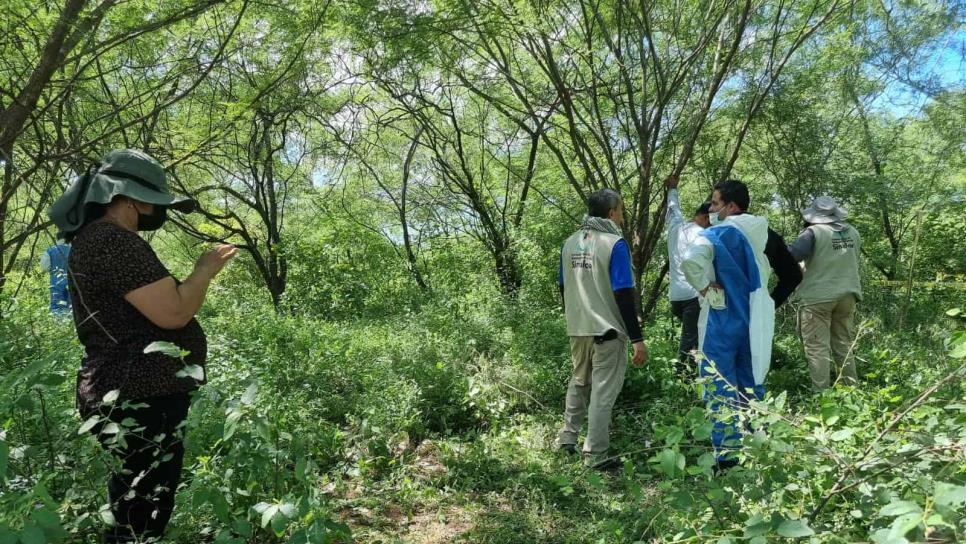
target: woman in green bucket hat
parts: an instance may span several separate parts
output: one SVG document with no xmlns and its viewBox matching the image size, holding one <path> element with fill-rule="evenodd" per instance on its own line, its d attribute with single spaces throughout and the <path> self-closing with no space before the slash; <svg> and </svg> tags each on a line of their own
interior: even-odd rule
<svg viewBox="0 0 966 544">
<path fill-rule="evenodd" d="M 169 190 L 163 165 L 142 151 L 126 149 L 112 151 L 75 181 L 49 209 L 50 217 L 73 248 L 68 260 L 68 281 L 77 335 L 86 349 L 77 378 L 76 403 L 86 426 L 118 460 L 124 469 L 111 475 L 107 486 L 114 523 L 105 534 L 105 542 L 144 542 L 161 538 L 172 513 L 184 455 L 182 435 L 192 392 L 205 382 L 206 336 L 194 316 L 202 304 L 211 281 L 238 251 L 233 245 L 219 245 L 201 255 L 191 274 L 181 282 L 173 278 L 147 242 L 136 233 L 159 229 L 165 221 L 168 208 L 187 214 L 197 206 L 193 200 L 176 197 Z M 156 349 L 155 341 L 175 344 L 181 350 Z"/>
</svg>

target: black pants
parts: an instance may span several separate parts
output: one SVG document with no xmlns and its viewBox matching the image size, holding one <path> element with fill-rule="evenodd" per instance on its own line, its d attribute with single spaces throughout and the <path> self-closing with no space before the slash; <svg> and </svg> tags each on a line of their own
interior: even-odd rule
<svg viewBox="0 0 966 544">
<path fill-rule="evenodd" d="M 141 408 L 121 408 L 122 401 L 81 415 L 85 418 L 98 412 L 103 419 L 91 431 L 108 451 L 120 460 L 123 470 L 112 474 L 108 482 L 108 496 L 117 526 L 109 528 L 104 537 L 104 542 L 113 543 L 142 541 L 150 537 L 158 538 L 162 536 L 173 511 L 175 494 L 180 479 L 184 455 L 183 428 L 190 402 L 190 395 L 186 393 L 137 400 L 129 402 L 149 405 Z M 110 421 L 123 428 L 123 440 L 116 440 L 111 428 Z M 121 425 L 126 418 L 133 420 L 135 424 L 128 426 Z"/>
<path fill-rule="evenodd" d="M 700 312 L 700 300 L 696 297 L 688 300 L 671 302 L 672 314 L 682 322 L 679 346 L 679 355 L 677 369 L 680 374 L 692 374 L 697 372 L 690 353 L 698 347 L 698 323 Z"/>
</svg>

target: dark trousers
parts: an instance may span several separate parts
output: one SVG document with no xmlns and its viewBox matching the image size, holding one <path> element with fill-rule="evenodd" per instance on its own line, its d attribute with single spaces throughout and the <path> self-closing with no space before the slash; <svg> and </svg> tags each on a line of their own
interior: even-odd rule
<svg viewBox="0 0 966 544">
<path fill-rule="evenodd" d="M 696 297 L 691 299 L 682 301 L 671 301 L 672 314 L 682 322 L 679 346 L 679 355 L 677 369 L 679 374 L 685 375 L 694 374 L 696 369 L 692 363 L 693 359 L 690 353 L 698 348 L 698 323 L 700 312 L 700 300 Z"/>
<path fill-rule="evenodd" d="M 184 455 L 183 428 L 190 402 L 190 395 L 186 393 L 129 401 L 130 404 L 148 404 L 140 408 L 122 408 L 120 399 L 112 406 L 105 406 L 82 415 L 86 418 L 96 413 L 100 414 L 103 420 L 91 430 L 105 448 L 121 462 L 122 470 L 112 474 L 108 482 L 108 496 L 116 525 L 106 531 L 104 541 L 109 543 L 140 542 L 150 537 L 161 538 L 173 511 L 175 494 L 180 479 Z M 121 430 L 120 436 L 114 433 L 115 428 L 108 423 L 115 423 Z M 128 425 L 121 424 L 128 417 Z"/>
</svg>

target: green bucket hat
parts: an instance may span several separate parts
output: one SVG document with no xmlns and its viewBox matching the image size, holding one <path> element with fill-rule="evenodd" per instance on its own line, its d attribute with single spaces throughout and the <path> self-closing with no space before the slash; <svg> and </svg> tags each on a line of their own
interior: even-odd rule
<svg viewBox="0 0 966 544">
<path fill-rule="evenodd" d="M 48 214 L 61 233 L 71 233 L 84 225 L 88 204 L 109 204 L 116 195 L 123 195 L 141 202 L 167 207 L 183 213 L 190 213 L 197 208 L 196 200 L 176 196 L 170 193 L 163 166 L 151 156 L 141 151 L 132 149 L 118 149 L 110 152 L 87 172 L 75 179 L 61 197 L 51 205 Z"/>
</svg>

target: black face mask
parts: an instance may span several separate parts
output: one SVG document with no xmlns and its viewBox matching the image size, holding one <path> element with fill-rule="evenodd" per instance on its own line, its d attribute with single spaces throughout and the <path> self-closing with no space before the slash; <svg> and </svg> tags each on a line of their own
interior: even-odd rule
<svg viewBox="0 0 966 544">
<path fill-rule="evenodd" d="M 152 231 L 160 229 L 167 219 L 166 214 L 167 207 L 163 206 L 155 205 L 152 214 L 143 214 L 136 208 L 138 215 L 138 222 L 137 227 L 138 231 Z"/>
</svg>

